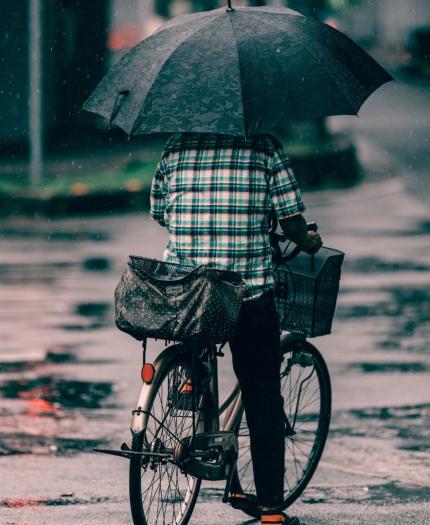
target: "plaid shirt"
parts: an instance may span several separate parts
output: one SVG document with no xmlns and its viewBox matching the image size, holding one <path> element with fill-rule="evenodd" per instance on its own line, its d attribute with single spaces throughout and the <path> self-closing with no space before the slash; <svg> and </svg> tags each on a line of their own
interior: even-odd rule
<svg viewBox="0 0 430 525">
<path fill-rule="evenodd" d="M 268 234 L 271 213 L 275 212 L 278 219 L 290 217 L 303 212 L 305 208 L 289 161 L 285 156 L 279 143 L 272 135 L 260 135 L 246 140 L 242 138 L 207 134 L 180 133 L 172 135 L 164 150 L 153 180 L 150 197 L 151 205 L 150 216 L 169 230 L 169 239 L 164 254 L 164 260 L 181 264 L 204 265 L 240 272 L 248 287 L 246 299 L 253 299 L 272 289 L 274 284 L 270 242 Z"/>
</svg>

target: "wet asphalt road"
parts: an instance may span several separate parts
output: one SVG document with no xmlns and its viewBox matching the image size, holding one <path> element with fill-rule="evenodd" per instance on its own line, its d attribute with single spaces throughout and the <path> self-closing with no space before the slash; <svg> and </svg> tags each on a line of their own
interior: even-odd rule
<svg viewBox="0 0 430 525">
<path fill-rule="evenodd" d="M 140 344 L 113 328 L 112 293 L 129 253 L 160 257 L 165 233 L 144 215 L 137 215 L 57 220 L 3 220 L 0 224 L 0 519 L 2 525 L 88 524 L 118 525 L 131 523 L 128 506 L 126 460 L 99 456 L 90 451 L 96 445 L 116 446 L 129 439 L 128 426 L 140 383 Z M 320 467 L 300 501 L 291 510 L 307 524 L 430 524 L 430 356 L 427 348 L 430 335 L 430 222 L 426 197 L 411 181 L 412 175 L 428 188 L 419 158 L 410 169 L 409 150 L 400 157 L 394 145 L 405 148 L 400 130 L 389 130 L 390 138 L 378 141 L 376 110 L 385 115 L 391 100 L 377 100 L 356 126 L 357 139 L 369 176 L 365 183 L 353 189 L 304 194 L 308 219 L 317 219 L 326 244 L 347 252 L 333 335 L 314 340 L 327 359 L 332 376 L 334 409 L 330 436 Z M 248 523 L 244 516 L 220 502 L 221 487 L 205 481 L 192 523 L 231 524 Z M 226 391 L 233 380 L 228 354 L 221 361 L 221 391 Z M 400 98 L 406 103 L 416 100 L 415 87 L 400 85 L 390 107 Z M 152 342 L 151 352 L 154 356 L 164 345 Z M 422 118 L 419 104 L 415 106 L 416 117 Z"/>
</svg>

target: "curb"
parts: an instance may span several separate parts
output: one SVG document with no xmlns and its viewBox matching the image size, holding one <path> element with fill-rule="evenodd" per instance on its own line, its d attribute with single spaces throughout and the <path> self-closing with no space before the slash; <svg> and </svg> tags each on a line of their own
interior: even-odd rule
<svg viewBox="0 0 430 525">
<path fill-rule="evenodd" d="M 122 212 L 143 211 L 148 209 L 149 205 L 149 186 L 138 191 L 114 190 L 95 192 L 77 196 L 64 194 L 43 197 L 39 196 L 32 196 L 0 194 L 0 216 L 32 216 L 37 215 L 49 217 L 59 217 L 82 214 L 82 215 L 103 214 L 118 212 Z"/>
<path fill-rule="evenodd" d="M 321 151 L 312 156 L 300 155 L 290 157 L 292 162 L 297 179 L 301 188 L 306 189 L 323 189 L 333 187 L 348 187 L 356 184 L 362 179 L 363 171 L 357 157 L 356 147 L 348 140 L 344 139 L 340 139 L 332 144 L 332 149 L 328 151 Z"/>
</svg>

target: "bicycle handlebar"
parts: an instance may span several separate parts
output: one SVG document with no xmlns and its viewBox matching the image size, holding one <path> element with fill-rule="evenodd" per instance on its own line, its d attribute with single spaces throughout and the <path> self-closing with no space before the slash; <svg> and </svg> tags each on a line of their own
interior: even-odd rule
<svg viewBox="0 0 430 525">
<path fill-rule="evenodd" d="M 279 224 L 275 216 L 272 221 L 272 225 L 269 234 L 273 255 L 273 259 L 277 265 L 283 262 L 287 262 L 292 260 L 299 255 L 300 252 L 302 251 L 299 246 L 296 246 L 289 255 L 285 255 L 285 249 L 283 252 L 279 244 L 281 242 L 286 242 L 288 239 L 285 234 L 276 233 L 277 225 Z M 312 221 L 312 222 L 307 223 L 307 227 L 308 231 L 318 232 L 318 226 L 316 222 Z"/>
</svg>

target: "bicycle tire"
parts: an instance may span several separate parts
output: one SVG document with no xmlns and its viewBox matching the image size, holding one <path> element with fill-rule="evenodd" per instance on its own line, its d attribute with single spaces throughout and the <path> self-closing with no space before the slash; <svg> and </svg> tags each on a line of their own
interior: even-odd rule
<svg viewBox="0 0 430 525">
<path fill-rule="evenodd" d="M 168 471 L 168 467 L 164 465 L 165 469 L 164 473 L 158 475 L 158 480 L 152 475 L 153 486 L 145 509 L 145 499 L 149 493 L 149 487 L 144 497 L 142 482 L 144 475 L 148 473 L 148 464 L 143 473 L 145 460 L 134 454 L 130 459 L 129 480 L 129 495 L 131 512 L 134 525 L 153 525 L 157 524 L 184 525 L 188 523 L 193 511 L 200 490 L 201 480 L 181 472 L 179 467 L 172 464 L 170 475 Z M 161 427 L 153 418 L 157 399 L 167 402 L 166 394 L 169 395 L 169 379 L 176 370 L 189 370 L 191 366 L 191 355 L 187 353 L 174 354 L 169 346 L 158 358 L 159 365 L 148 395 L 147 407 L 143 407 L 146 411 L 143 432 L 133 434 L 131 450 L 135 452 L 140 452 L 149 445 L 151 437 L 154 444 L 158 430 L 152 430 Z M 161 486 L 167 475 L 168 484 L 175 476 L 177 484 L 180 476 L 185 477 L 191 480 L 186 494 L 177 513 L 176 512 L 176 500 L 182 493 L 177 485 L 174 490 L 168 489 L 163 492 Z M 168 415 L 165 421 L 166 425 L 172 424 L 173 417 L 176 421 L 176 427 L 170 426 L 169 431 L 175 434 L 175 429 L 181 432 L 181 437 L 189 434 L 190 429 L 185 422 L 185 417 Z M 159 433 L 161 441 L 166 440 L 167 433 L 173 439 L 165 429 L 161 429 Z M 170 506 L 170 510 L 161 507 L 165 500 Z M 158 489 L 159 499 L 154 501 Z M 159 487 L 153 488 L 158 481 Z M 159 406 L 163 409 L 163 401 Z M 203 414 L 204 421 L 207 414 Z M 156 416 L 159 421 L 163 419 Z M 155 512 L 151 507 L 156 507 Z M 158 468 L 162 468 L 161 463 Z"/>
<path fill-rule="evenodd" d="M 287 508 L 299 498 L 309 483 L 317 467 L 322 455 L 328 435 L 331 415 L 331 382 L 327 366 L 319 350 L 307 341 L 283 344 L 283 352 L 287 359 L 295 354 L 311 354 L 318 380 L 319 392 L 319 406 L 318 421 L 314 440 L 305 466 L 300 476 L 297 474 L 297 482 L 292 486 L 286 485 L 284 492 L 283 510 Z M 239 453 L 239 460 L 233 482 L 234 491 L 241 491 L 255 495 L 255 485 L 246 479 L 247 474 L 246 469 L 251 467 L 251 461 L 249 447 L 249 432 L 246 436 L 246 419 L 243 414 L 236 427 L 236 432 L 238 433 L 241 446 Z M 260 517 L 260 509 L 251 507 L 243 510 L 246 514 L 256 518 Z M 292 453 L 288 441 L 293 439 L 286 437 L 286 462 L 288 462 L 288 452 Z M 285 394 L 283 390 L 285 404 Z"/>
</svg>

